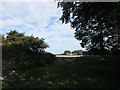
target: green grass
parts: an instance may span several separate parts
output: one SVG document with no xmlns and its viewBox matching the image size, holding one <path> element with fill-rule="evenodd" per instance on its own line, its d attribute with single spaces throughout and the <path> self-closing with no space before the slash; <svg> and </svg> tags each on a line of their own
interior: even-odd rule
<svg viewBox="0 0 120 90">
<path fill-rule="evenodd" d="M 119 75 L 120 66 L 120 62 L 119 57 L 107 56 L 83 56 L 85 57 L 80 57 L 73 60 L 69 59 L 65 59 L 63 60 L 59 59 L 58 58 L 54 64 L 50 64 L 43 67 L 39 67 L 30 69 L 13 77 L 14 78 L 7 78 L 4 80 L 3 87 L 6 88 L 120 88 L 119 82 L 120 84 L 120 77 L 119 79 L 120 73 Z"/>
</svg>

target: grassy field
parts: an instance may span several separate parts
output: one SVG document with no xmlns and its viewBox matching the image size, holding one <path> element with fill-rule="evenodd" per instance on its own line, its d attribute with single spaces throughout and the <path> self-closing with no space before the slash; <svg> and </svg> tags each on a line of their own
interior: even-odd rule
<svg viewBox="0 0 120 90">
<path fill-rule="evenodd" d="M 56 55 L 56 57 L 80 57 L 84 55 L 82 55 Z"/>
<path fill-rule="evenodd" d="M 85 56 L 81 57 L 78 57 L 73 60 L 70 58 L 62 60 L 63 59 L 58 58 L 55 63 L 47 65 L 43 67 L 38 67 L 27 70 L 22 73 L 18 74 L 18 75 L 11 78 L 6 78 L 3 83 L 3 88 L 120 88 L 120 77 L 119 79 L 120 73 L 119 75 L 120 67 L 120 62 L 119 57 L 107 56 Z"/>
</svg>

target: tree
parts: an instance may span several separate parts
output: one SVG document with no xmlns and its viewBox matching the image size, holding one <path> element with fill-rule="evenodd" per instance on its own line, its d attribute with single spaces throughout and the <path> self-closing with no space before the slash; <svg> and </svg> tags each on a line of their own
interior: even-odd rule
<svg viewBox="0 0 120 90">
<path fill-rule="evenodd" d="M 64 53 L 64 55 L 70 55 L 71 52 L 69 50 L 65 50 Z"/>
<path fill-rule="evenodd" d="M 43 38 L 39 39 L 37 36 L 36 38 L 32 36 L 25 36 L 24 40 L 23 38 L 22 46 L 29 50 L 29 49 L 34 52 L 43 52 L 44 50 L 45 49 L 49 47 L 50 46 L 46 43 L 45 43 Z"/>
<path fill-rule="evenodd" d="M 81 50 L 75 50 L 71 52 L 73 53 L 71 54 L 76 55 L 80 55 L 85 51 Z"/>
<path fill-rule="evenodd" d="M 0 34 L 0 43 L 1 43 L 5 42 L 5 38 L 3 34 Z"/>
<path fill-rule="evenodd" d="M 89 50 L 94 48 L 95 49 L 101 50 L 101 53 L 99 54 L 104 54 L 103 52 L 105 49 L 110 50 L 120 50 L 120 20 L 117 19 L 120 18 L 120 11 L 119 13 L 120 7 L 120 3 L 105 3 L 90 2 L 92 3 L 86 2 L 65 2 L 63 1 L 58 3 L 58 7 L 61 7 L 63 12 L 61 17 L 60 20 L 61 20 L 63 24 L 64 22 L 65 24 L 70 23 L 71 25 L 71 27 L 75 29 L 75 37 L 76 39 L 81 41 L 81 46 L 88 49 Z"/>
<path fill-rule="evenodd" d="M 6 40 L 9 42 L 21 42 L 22 41 L 24 37 L 24 33 L 20 33 L 15 30 L 11 31 L 8 33 L 7 34 Z"/>
<path fill-rule="evenodd" d="M 11 31 L 7 33 L 6 38 L 4 36 L 0 34 L 0 38 L 1 37 L 3 36 L 4 42 L 3 40 L 2 47 L 2 59 L 3 69 L 2 67 L 3 72 L 3 76 L 5 76 L 7 78 L 16 77 L 13 75 L 18 75 L 19 77 L 19 73 L 24 73 L 24 71 L 29 69 L 31 68 L 40 67 L 47 64 L 52 63 L 55 61 L 55 57 L 54 55 L 50 53 L 44 52 L 45 49 L 48 48 L 49 45 L 45 42 L 43 38 L 40 38 L 32 36 L 26 36 L 22 33 L 20 33 L 15 30 L 13 31 Z M 16 72 L 13 72 L 14 71 Z"/>
<path fill-rule="evenodd" d="M 6 36 L 5 43 L 13 44 L 11 45 L 15 47 L 20 47 L 25 50 L 35 52 L 43 52 L 44 50 L 45 49 L 49 47 L 49 45 L 45 42 L 43 38 L 40 39 L 40 38 L 32 36 L 25 36 L 24 33 L 20 33 L 15 30 L 13 31 L 9 31 L 11 32 L 7 33 L 7 38 Z"/>
</svg>

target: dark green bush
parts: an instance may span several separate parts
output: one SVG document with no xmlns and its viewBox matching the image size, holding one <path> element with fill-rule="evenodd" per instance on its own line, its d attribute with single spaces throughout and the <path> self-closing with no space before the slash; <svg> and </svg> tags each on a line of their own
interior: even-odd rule
<svg viewBox="0 0 120 90">
<path fill-rule="evenodd" d="M 37 53 L 30 51 L 32 52 L 25 51 L 25 49 L 21 48 L 23 47 L 17 46 L 17 47 L 12 45 L 11 43 L 6 43 L 8 44 L 3 44 L 2 47 L 2 54 L 3 58 L 2 56 L 3 66 L 3 75 L 4 75 L 8 74 L 14 70 L 17 71 L 22 71 L 27 70 L 31 68 L 39 67 L 43 66 L 47 64 L 53 63 L 55 60 L 55 56 L 53 54 L 47 53 Z"/>
</svg>

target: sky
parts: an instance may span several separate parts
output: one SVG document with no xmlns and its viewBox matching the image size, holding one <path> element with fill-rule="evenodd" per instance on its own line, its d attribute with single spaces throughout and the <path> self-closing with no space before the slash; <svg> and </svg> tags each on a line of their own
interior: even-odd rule
<svg viewBox="0 0 120 90">
<path fill-rule="evenodd" d="M 18 32 L 25 33 L 25 35 L 29 36 L 32 35 L 36 37 L 43 38 L 45 39 L 45 43 L 46 41 L 49 45 L 51 47 L 45 50 L 47 51 L 56 54 L 60 54 L 64 52 L 65 50 L 69 50 L 72 51 L 81 49 L 84 50 L 83 47 L 82 49 L 79 43 L 81 43 L 75 39 L 74 36 L 74 31 L 70 26 L 70 24 L 61 24 L 63 23 L 59 20 L 62 14 L 62 12 L 61 8 L 57 8 L 57 2 L 50 0 L 20 0 L 14 1 L 16 0 L 9 0 L 9 2 L 6 0 L 1 0 L 0 3 L 0 33 L 5 34 L 12 30 L 17 30 Z"/>
</svg>

